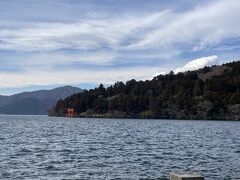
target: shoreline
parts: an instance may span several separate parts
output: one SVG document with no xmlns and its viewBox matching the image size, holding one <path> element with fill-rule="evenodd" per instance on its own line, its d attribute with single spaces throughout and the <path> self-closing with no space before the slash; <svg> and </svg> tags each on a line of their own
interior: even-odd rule
<svg viewBox="0 0 240 180">
<path fill-rule="evenodd" d="M 182 120 L 189 121 L 225 121 L 240 122 L 240 119 L 235 120 L 233 119 L 192 119 L 188 118 L 190 119 L 183 118 L 179 119 L 175 118 L 148 118 L 132 117 L 104 117 L 88 116 L 76 116 L 72 117 L 60 116 L 46 115 L 49 117 L 55 117 L 75 119 L 120 119 L 125 120 L 129 119 L 138 120 L 174 120 L 178 121 Z"/>
</svg>

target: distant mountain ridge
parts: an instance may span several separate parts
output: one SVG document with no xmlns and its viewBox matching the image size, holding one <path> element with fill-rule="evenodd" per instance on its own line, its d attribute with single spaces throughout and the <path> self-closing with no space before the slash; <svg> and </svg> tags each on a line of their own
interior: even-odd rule
<svg viewBox="0 0 240 180">
<path fill-rule="evenodd" d="M 83 90 L 77 87 L 68 86 L 64 86 L 62 87 L 61 87 L 49 90 L 41 90 L 29 92 L 25 92 L 8 96 L 0 96 L 0 113 L 5 114 L 15 114 L 32 115 L 36 115 L 47 114 L 49 108 L 51 108 L 59 99 L 63 99 L 73 94 L 82 92 Z"/>
</svg>

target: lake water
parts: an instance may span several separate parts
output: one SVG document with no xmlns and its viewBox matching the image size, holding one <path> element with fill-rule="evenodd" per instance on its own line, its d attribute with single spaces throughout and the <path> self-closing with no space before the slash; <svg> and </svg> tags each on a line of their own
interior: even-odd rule
<svg viewBox="0 0 240 180">
<path fill-rule="evenodd" d="M 180 172 L 185 171 L 192 172 L 196 172 L 206 177 L 206 179 L 235 179 L 240 176 L 240 122 L 202 121 L 166 120 L 144 120 L 102 119 L 80 119 L 56 118 L 44 116 L 0 116 L 0 179 L 168 179 L 170 172 Z"/>
</svg>

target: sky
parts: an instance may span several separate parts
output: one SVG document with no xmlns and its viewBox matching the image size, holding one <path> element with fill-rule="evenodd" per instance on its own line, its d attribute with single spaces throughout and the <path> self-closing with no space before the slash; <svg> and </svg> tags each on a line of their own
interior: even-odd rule
<svg viewBox="0 0 240 180">
<path fill-rule="evenodd" d="M 67 85 L 76 86 L 85 89 L 96 87 L 101 83 L 108 85 L 118 81 L 126 81 L 132 79 L 143 80 L 150 79 L 156 75 L 167 73 L 172 70 L 176 73 L 188 70 L 192 70 L 207 66 L 238 60 L 240 55 L 240 0 L 234 0 L 147 0 L 63 0 L 0 0 L 0 94 L 5 95 L 41 89 L 47 89 Z"/>
</svg>

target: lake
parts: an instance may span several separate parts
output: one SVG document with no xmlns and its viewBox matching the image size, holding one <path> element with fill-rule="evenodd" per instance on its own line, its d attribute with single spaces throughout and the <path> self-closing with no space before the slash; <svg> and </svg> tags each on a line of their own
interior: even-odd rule
<svg viewBox="0 0 240 180">
<path fill-rule="evenodd" d="M 169 179 L 169 172 L 196 172 L 206 177 L 206 179 L 232 179 L 240 177 L 240 122 L 228 121 L 196 121 L 174 120 L 144 120 L 122 119 L 82 119 L 58 118 L 43 116 L 8 116 L 0 115 L 0 179 Z"/>
</svg>

